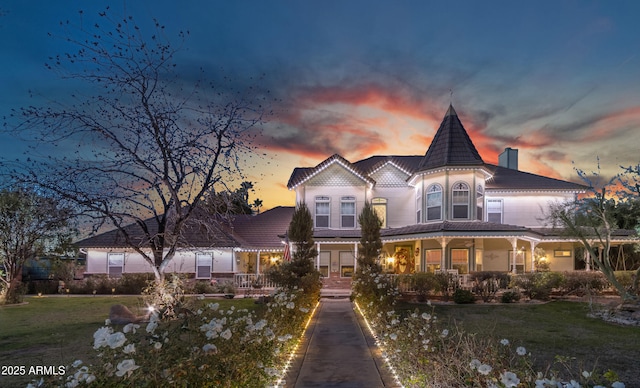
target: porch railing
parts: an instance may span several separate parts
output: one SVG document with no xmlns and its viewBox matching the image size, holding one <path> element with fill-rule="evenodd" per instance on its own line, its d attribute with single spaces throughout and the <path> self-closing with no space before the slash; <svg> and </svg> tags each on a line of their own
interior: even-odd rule
<svg viewBox="0 0 640 388">
<path fill-rule="evenodd" d="M 235 286 L 239 289 L 266 288 L 276 288 L 275 283 L 271 282 L 267 276 L 260 274 L 249 274 L 243 273 L 241 274 L 234 274 L 234 282 Z"/>
</svg>

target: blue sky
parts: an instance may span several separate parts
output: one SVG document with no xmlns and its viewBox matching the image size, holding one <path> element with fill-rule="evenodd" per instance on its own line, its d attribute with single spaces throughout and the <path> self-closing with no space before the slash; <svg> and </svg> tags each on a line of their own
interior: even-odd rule
<svg viewBox="0 0 640 388">
<path fill-rule="evenodd" d="M 373 155 L 423 155 L 451 101 L 485 162 L 496 163 L 498 154 L 506 147 L 519 148 L 520 170 L 576 181 L 575 167 L 593 171 L 599 158 L 604 174 L 618 173 L 620 166 L 640 163 L 638 134 L 640 126 L 640 29 L 637 25 L 640 3 L 633 1 L 255 1 L 88 1 L 6 1 L 0 4 L 0 114 L 5 117 L 13 107 L 47 104 L 47 100 L 63 100 L 78 86 L 45 69 L 48 57 L 65 51 L 62 41 L 50 38 L 47 33 L 60 34 L 59 22 L 66 20 L 88 24 L 109 4 L 113 14 L 131 14 L 143 28 L 153 16 L 165 25 L 170 39 L 181 29 L 191 32 L 180 58 L 185 81 L 196 77 L 188 71 L 201 66 L 211 74 L 222 70 L 240 83 L 263 74 L 259 85 L 270 90 L 278 99 L 260 145 L 268 160 L 248 173 L 248 178 L 257 182 L 257 196 L 264 199 L 265 207 L 293 204 L 294 197 L 284 185 L 295 166 L 313 166 L 337 152 L 352 162 Z M 3 137 L 0 151 L 4 157 L 16 158 L 26 145 Z"/>
</svg>

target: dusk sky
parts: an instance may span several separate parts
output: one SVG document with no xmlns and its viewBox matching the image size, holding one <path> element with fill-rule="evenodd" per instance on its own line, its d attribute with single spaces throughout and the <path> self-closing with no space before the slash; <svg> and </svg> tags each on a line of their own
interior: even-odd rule
<svg viewBox="0 0 640 388">
<path fill-rule="evenodd" d="M 59 21 L 80 19 L 78 11 L 83 10 L 83 23 L 92 23 L 108 3 L 115 14 L 131 14 L 141 24 L 154 17 L 166 26 L 167 37 L 177 36 L 179 30 L 191 31 L 180 59 L 186 69 L 201 66 L 211 73 L 221 68 L 240 82 L 264 74 L 259 86 L 270 90 L 277 99 L 260 145 L 265 155 L 258 168 L 250 170 L 247 178 L 254 181 L 265 210 L 278 205 L 293 205 L 295 196 L 285 186 L 294 167 L 311 167 L 337 152 L 352 162 L 374 155 L 424 155 L 451 101 L 485 162 L 495 163 L 505 146 L 519 149 L 520 170 L 577 182 L 574 167 L 594 171 L 598 158 L 604 174 L 620 173 L 620 167 L 640 163 L 640 1 L 202 1 L 35 1 L 11 0 L 0 3 L 0 116 L 7 116 L 13 107 L 47 104 L 46 100 L 64 100 L 73 90 L 71 85 L 43 66 L 49 56 L 63 52 L 60 41 L 50 38 L 47 33 L 59 33 Z M 0 149 L 3 158 L 16 158 L 25 149 L 24 144 L 2 137 Z M 29 98 L 29 90 L 42 97 Z M 184 80 L 196 77 L 184 73 Z"/>
</svg>

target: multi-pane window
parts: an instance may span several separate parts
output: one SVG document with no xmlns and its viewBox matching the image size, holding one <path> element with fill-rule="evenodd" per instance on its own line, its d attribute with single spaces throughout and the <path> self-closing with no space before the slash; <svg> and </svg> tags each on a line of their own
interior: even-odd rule
<svg viewBox="0 0 640 388">
<path fill-rule="evenodd" d="M 426 205 L 427 209 L 427 221 L 434 220 L 440 220 L 442 217 L 442 205 L 443 203 L 442 188 L 439 184 L 434 184 L 429 186 L 427 190 L 427 201 Z"/>
<path fill-rule="evenodd" d="M 119 278 L 122 276 L 124 263 L 124 253 L 108 253 L 108 277 Z"/>
<path fill-rule="evenodd" d="M 487 199 L 487 221 L 495 223 L 503 223 L 503 199 Z"/>
<path fill-rule="evenodd" d="M 196 253 L 196 279 L 207 279 L 211 277 L 213 257 L 212 253 Z"/>
<path fill-rule="evenodd" d="M 434 273 L 440 271 L 441 267 L 442 251 L 441 249 L 426 249 L 425 252 L 426 271 Z"/>
<path fill-rule="evenodd" d="M 315 198 L 315 228 L 328 228 L 330 224 L 330 201 L 329 197 L 323 196 L 319 196 Z"/>
<path fill-rule="evenodd" d="M 387 199 L 383 198 L 372 198 L 372 207 L 374 211 L 377 215 L 381 222 L 381 227 L 386 229 L 387 225 Z"/>
<path fill-rule="evenodd" d="M 459 182 L 454 184 L 452 190 L 452 211 L 454 219 L 469 219 L 469 186 L 463 182 Z"/>
<path fill-rule="evenodd" d="M 340 208 L 341 220 L 341 228 L 355 228 L 356 224 L 356 208 L 355 197 L 349 196 L 347 197 L 341 197 L 341 204 Z"/>
<path fill-rule="evenodd" d="M 465 274 L 469 272 L 469 249 L 459 249 L 451 249 L 450 253 L 451 253 L 451 268 L 457 270 L 459 274 Z"/>
</svg>

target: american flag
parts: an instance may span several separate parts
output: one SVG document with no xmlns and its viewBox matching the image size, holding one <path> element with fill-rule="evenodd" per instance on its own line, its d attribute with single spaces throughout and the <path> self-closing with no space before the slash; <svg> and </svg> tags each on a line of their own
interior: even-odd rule
<svg viewBox="0 0 640 388">
<path fill-rule="evenodd" d="M 284 250 L 283 259 L 285 262 L 290 262 L 291 260 L 290 246 L 288 237 L 288 233 L 286 233 L 285 236 L 285 246 Z"/>
</svg>

